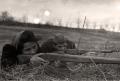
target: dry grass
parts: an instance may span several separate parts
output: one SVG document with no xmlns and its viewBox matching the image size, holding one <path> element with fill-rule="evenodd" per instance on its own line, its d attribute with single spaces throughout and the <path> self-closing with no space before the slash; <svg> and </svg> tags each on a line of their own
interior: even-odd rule
<svg viewBox="0 0 120 81">
<path fill-rule="evenodd" d="M 16 69 L 15 69 L 10 72 L 8 72 L 0 71 L 0 81 L 2 80 L 3 81 L 7 81 L 11 80 L 18 81 L 38 81 L 36 80 L 45 81 L 60 81 L 65 80 L 72 81 L 87 80 L 104 80 L 102 81 L 111 80 L 119 80 L 120 78 L 120 65 L 100 64 L 99 63 L 96 68 L 96 65 L 92 64 L 82 64 L 82 65 L 78 71 L 74 73 L 72 73 L 68 76 L 70 77 L 64 77 L 63 79 L 63 76 L 56 73 L 52 75 L 51 74 L 53 73 L 49 73 L 49 71 L 47 71 L 48 73 L 46 75 L 45 72 L 46 69 L 45 68 L 39 69 L 42 67 L 30 69 L 30 67 L 22 66 L 24 65 L 20 66 L 17 66 Z M 27 68 L 26 70 L 24 69 Z M 104 72 L 104 76 L 103 74 Z M 48 75 L 49 74 L 49 77 Z"/>
</svg>

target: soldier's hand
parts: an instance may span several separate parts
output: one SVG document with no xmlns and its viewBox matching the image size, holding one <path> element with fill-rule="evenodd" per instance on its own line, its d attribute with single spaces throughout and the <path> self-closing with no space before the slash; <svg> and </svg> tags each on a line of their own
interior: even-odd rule
<svg viewBox="0 0 120 81">
<path fill-rule="evenodd" d="M 57 45 L 56 46 L 57 50 L 60 51 L 64 51 L 66 48 L 66 46 L 61 44 L 62 45 L 59 44 Z"/>
<path fill-rule="evenodd" d="M 17 56 L 19 63 L 20 64 L 26 64 L 30 62 L 31 55 L 19 55 Z"/>
<path fill-rule="evenodd" d="M 32 56 L 30 60 L 31 64 L 35 66 L 44 65 L 48 64 L 49 62 L 40 57 L 38 56 L 40 55 L 35 55 L 33 56 Z"/>
</svg>

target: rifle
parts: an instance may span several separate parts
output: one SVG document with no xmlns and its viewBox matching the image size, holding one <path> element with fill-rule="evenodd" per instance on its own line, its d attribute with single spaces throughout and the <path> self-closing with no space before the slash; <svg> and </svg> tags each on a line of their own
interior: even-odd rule
<svg viewBox="0 0 120 81">
<path fill-rule="evenodd" d="M 106 63 L 111 64 L 109 63 L 113 64 L 111 63 L 115 64 L 119 64 L 120 63 L 120 59 L 116 58 L 111 58 L 99 57 L 85 56 L 81 56 L 82 54 L 89 53 L 108 53 L 119 52 L 116 50 L 86 50 L 82 49 L 84 50 L 71 49 L 68 49 L 64 50 L 65 51 L 58 53 L 60 52 L 50 53 L 40 53 L 35 55 L 42 58 L 45 60 L 52 61 L 53 61 L 57 60 L 69 62 L 74 62 L 87 63 L 91 63 L 92 61 L 92 60 L 96 62 L 94 63 Z M 18 55 L 18 59 L 20 63 L 21 64 L 29 62 L 30 58 L 34 56 L 34 55 Z"/>
<path fill-rule="evenodd" d="M 120 64 L 120 58 L 113 58 L 99 57 L 87 56 L 75 55 L 65 54 L 51 53 L 42 53 L 38 54 L 39 57 L 49 61 L 54 61 L 59 60 L 65 62 L 71 62 L 84 63 L 92 63 L 93 61 L 98 64 L 100 63 L 101 64 Z"/>
</svg>

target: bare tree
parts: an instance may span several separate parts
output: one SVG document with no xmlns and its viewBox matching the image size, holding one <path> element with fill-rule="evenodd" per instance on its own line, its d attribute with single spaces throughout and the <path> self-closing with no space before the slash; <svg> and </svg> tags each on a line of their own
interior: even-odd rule
<svg viewBox="0 0 120 81">
<path fill-rule="evenodd" d="M 28 22 L 28 18 L 25 14 L 22 18 L 22 22 L 27 23 Z"/>
<path fill-rule="evenodd" d="M 0 20 L 1 19 L 3 21 L 13 21 L 14 19 L 9 13 L 8 11 L 3 11 L 1 14 Z"/>
<path fill-rule="evenodd" d="M 89 28 L 89 25 L 90 23 L 88 19 L 87 18 L 85 24 L 84 28 Z"/>
<path fill-rule="evenodd" d="M 59 27 L 60 26 L 62 26 L 62 19 L 57 19 Z"/>
<path fill-rule="evenodd" d="M 77 28 L 80 28 L 80 24 L 81 22 L 79 17 L 78 16 L 77 23 Z"/>
<path fill-rule="evenodd" d="M 108 28 L 110 26 L 107 24 L 105 24 L 105 28 Z"/>
<path fill-rule="evenodd" d="M 119 23 L 118 29 L 120 32 L 120 25 Z"/>
<path fill-rule="evenodd" d="M 82 28 L 84 28 L 86 24 L 86 16 L 85 16 Z"/>
<path fill-rule="evenodd" d="M 116 30 L 115 29 L 115 26 L 113 24 L 112 26 L 112 31 Z"/>
<path fill-rule="evenodd" d="M 93 29 L 96 29 L 97 27 L 97 23 L 95 21 L 93 24 Z"/>
<path fill-rule="evenodd" d="M 100 25 L 100 29 L 103 29 L 103 25 Z"/>
<path fill-rule="evenodd" d="M 66 27 L 69 27 L 69 22 L 66 22 Z"/>
</svg>

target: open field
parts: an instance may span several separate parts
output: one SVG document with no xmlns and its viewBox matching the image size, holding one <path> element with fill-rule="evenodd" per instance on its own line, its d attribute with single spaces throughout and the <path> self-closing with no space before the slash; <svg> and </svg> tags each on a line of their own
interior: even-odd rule
<svg viewBox="0 0 120 81">
<path fill-rule="evenodd" d="M 41 41 L 42 42 L 51 37 L 55 34 L 57 33 L 61 33 L 66 37 L 76 43 L 76 47 L 78 43 L 78 40 L 80 43 L 79 49 L 105 49 L 120 48 L 120 33 L 109 32 L 105 31 L 107 32 L 101 32 L 94 30 L 75 31 L 73 30 L 74 31 L 69 30 L 57 29 L 39 28 L 27 27 L 22 27 L 18 26 L 20 27 L 14 26 L 15 27 L 9 26 L 11 27 L 7 26 L 0 26 L 0 53 L 2 50 L 2 48 L 5 43 L 9 43 L 12 39 L 14 35 L 18 32 L 22 31 L 23 30 L 30 30 L 34 32 L 37 37 L 41 39 L 40 41 L 39 41 L 41 45 Z M 79 40 L 80 39 L 80 42 Z"/>
<path fill-rule="evenodd" d="M 38 28 L 26 27 L 16 27 L 0 26 L 0 53 L 2 52 L 2 48 L 5 43 L 9 43 L 13 36 L 18 32 L 24 30 L 29 30 L 33 31 L 38 38 L 41 38 L 41 41 L 39 41 L 40 44 L 47 39 L 51 37 L 55 34 L 57 33 L 61 33 L 66 37 L 71 40 L 75 42 L 77 47 L 78 41 L 80 42 L 79 50 L 80 49 L 94 49 L 98 50 L 103 49 L 120 49 L 120 33 L 116 33 L 110 32 L 104 31 L 106 32 L 92 30 L 76 31 L 69 30 L 57 29 Z M 103 64 L 99 64 L 97 65 L 93 63 L 94 64 L 81 64 L 80 68 L 78 72 L 79 73 L 73 73 L 71 77 L 70 76 L 70 80 L 74 79 L 78 80 L 82 79 L 83 80 L 116 80 L 120 79 L 120 66 L 118 65 Z M 96 54 L 93 56 L 102 56 L 110 58 L 113 57 L 120 58 L 120 52 L 114 52 L 116 53 L 106 54 Z M 80 39 L 80 41 L 78 40 Z M 17 75 L 17 72 L 16 73 Z"/>
</svg>

